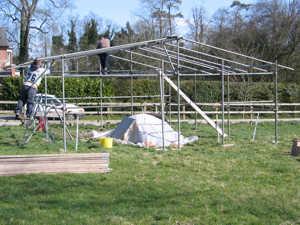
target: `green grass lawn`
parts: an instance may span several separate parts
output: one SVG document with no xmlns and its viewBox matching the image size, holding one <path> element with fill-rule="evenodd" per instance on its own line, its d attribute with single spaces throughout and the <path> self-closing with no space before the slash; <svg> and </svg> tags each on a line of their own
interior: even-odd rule
<svg viewBox="0 0 300 225">
<path fill-rule="evenodd" d="M 12 177 L 0 177 L 0 224 L 130 224 L 260 224 L 300 224 L 300 157 L 294 157 L 290 155 L 292 139 L 296 137 L 300 138 L 300 123 L 279 123 L 279 144 L 272 144 L 274 131 L 274 125 L 270 123 L 258 124 L 256 140 L 251 142 L 254 127 L 249 124 L 231 124 L 231 137 L 225 141 L 235 145 L 231 147 L 223 147 L 217 143 L 216 133 L 207 125 L 199 124 L 196 132 L 193 125 L 182 124 L 184 136 L 199 135 L 199 141 L 184 147 L 180 151 L 172 150 L 165 152 L 126 146 L 115 143 L 113 149 L 105 149 L 100 147 L 97 140 L 87 139 L 87 132 L 92 129 L 100 129 L 95 127 L 80 127 L 80 135 L 79 152 L 110 152 L 110 167 L 113 171 L 106 174 L 90 174 L 20 175 Z M 50 144 L 42 139 L 46 136 L 42 132 L 38 132 L 27 145 L 22 147 L 18 145 L 22 140 L 24 132 L 23 127 L 0 127 L 0 154 L 30 154 L 59 153 L 63 147 L 63 142 L 61 136 L 62 131 L 61 127 L 51 128 L 56 137 L 56 143 Z M 68 141 L 68 152 L 74 153 L 74 141 Z M 76 130 L 72 127 L 72 134 Z"/>
</svg>

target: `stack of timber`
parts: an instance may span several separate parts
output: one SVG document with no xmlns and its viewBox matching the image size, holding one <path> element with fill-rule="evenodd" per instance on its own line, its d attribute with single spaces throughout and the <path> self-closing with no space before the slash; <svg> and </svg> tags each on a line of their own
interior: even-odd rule
<svg viewBox="0 0 300 225">
<path fill-rule="evenodd" d="M 0 176 L 12 176 L 22 174 L 30 174 L 43 173 L 47 174 L 66 173 L 104 173 L 112 171 L 109 167 L 109 153 L 91 153 L 81 154 L 77 153 L 75 154 L 52 154 L 30 155 L 4 155 L 0 156 Z"/>
</svg>

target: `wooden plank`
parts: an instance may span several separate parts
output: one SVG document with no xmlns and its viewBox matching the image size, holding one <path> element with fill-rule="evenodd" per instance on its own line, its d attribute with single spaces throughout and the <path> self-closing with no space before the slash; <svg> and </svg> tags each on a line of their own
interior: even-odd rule
<svg viewBox="0 0 300 225">
<path fill-rule="evenodd" d="M 112 171 L 112 169 L 101 169 L 97 170 L 93 169 L 92 170 L 88 169 L 74 170 L 70 170 L 66 169 L 65 171 L 60 171 L 62 170 L 56 171 L 56 170 L 38 171 L 29 171 L 31 170 L 25 171 L 14 171 L 5 173 L 1 173 L 0 171 L 0 176 L 11 176 L 20 175 L 37 174 L 50 174 L 67 173 L 74 173 L 78 174 L 87 173 L 107 173 Z"/>
<path fill-rule="evenodd" d="M 108 153 L 74 153 L 76 154 L 68 153 L 65 153 L 61 154 L 41 154 L 23 155 L 0 155 L 0 161 L 1 159 L 14 158 L 44 158 L 42 157 L 49 158 L 71 158 L 88 157 L 109 157 L 110 154 Z"/>
<path fill-rule="evenodd" d="M 0 175 L 12 176 L 19 174 L 44 173 L 48 174 L 57 173 L 103 173 L 112 171 L 109 167 L 109 153 L 85 153 L 81 154 L 80 153 L 76 154 L 53 154 L 31 155 L 0 155 Z"/>
</svg>

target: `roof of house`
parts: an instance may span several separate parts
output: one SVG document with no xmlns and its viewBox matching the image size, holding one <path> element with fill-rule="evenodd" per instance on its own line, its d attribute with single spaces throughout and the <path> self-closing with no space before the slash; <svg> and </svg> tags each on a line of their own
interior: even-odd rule
<svg viewBox="0 0 300 225">
<path fill-rule="evenodd" d="M 6 47 L 10 46 L 8 44 L 8 42 L 5 30 L 4 29 L 0 27 L 0 47 Z"/>
</svg>

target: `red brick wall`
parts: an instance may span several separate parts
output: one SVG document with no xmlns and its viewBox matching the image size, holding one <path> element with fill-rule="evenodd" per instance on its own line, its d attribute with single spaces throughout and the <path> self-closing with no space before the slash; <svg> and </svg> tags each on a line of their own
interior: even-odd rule
<svg viewBox="0 0 300 225">
<path fill-rule="evenodd" d="M 7 62 L 7 48 L 1 47 L 0 48 L 0 70 L 3 70 L 4 67 L 6 62 Z"/>
</svg>

